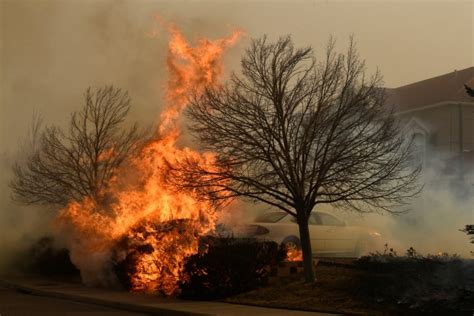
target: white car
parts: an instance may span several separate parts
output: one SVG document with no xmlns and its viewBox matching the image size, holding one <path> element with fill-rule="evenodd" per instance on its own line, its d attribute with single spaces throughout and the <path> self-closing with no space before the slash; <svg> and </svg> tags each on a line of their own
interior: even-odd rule
<svg viewBox="0 0 474 316">
<path fill-rule="evenodd" d="M 345 222 L 330 214 L 318 211 L 313 211 L 309 219 L 309 229 L 313 256 L 320 257 L 358 257 L 381 245 L 380 234 L 373 230 L 365 227 L 351 226 L 346 225 Z M 282 211 L 265 213 L 256 218 L 254 223 L 245 225 L 241 225 L 233 229 L 234 235 L 238 237 L 253 237 L 267 240 L 271 240 L 283 245 L 289 249 L 300 249 L 299 229 L 295 218 L 287 213 Z"/>
</svg>

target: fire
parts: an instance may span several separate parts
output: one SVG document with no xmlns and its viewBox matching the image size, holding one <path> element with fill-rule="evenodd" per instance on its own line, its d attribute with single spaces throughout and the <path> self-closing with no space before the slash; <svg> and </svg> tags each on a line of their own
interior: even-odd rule
<svg viewBox="0 0 474 316">
<path fill-rule="evenodd" d="M 287 249 L 286 257 L 286 261 L 293 262 L 298 261 L 302 261 L 303 259 L 303 255 L 302 250 L 296 249 Z"/>
<path fill-rule="evenodd" d="M 176 27 L 168 26 L 170 37 L 167 64 L 169 79 L 167 85 L 165 110 L 161 113 L 156 131 L 153 136 L 139 153 L 131 158 L 127 166 L 117 171 L 117 175 L 102 194 L 104 201 L 99 203 L 89 198 L 78 201 L 72 201 L 60 211 L 57 223 L 60 231 L 67 233 L 71 259 L 80 269 L 83 280 L 87 283 L 106 285 L 116 282 L 113 271 L 113 263 L 126 262 L 130 267 L 127 277 L 130 281 L 130 288 L 135 291 L 162 292 L 168 295 L 176 293 L 178 289 L 177 283 L 186 279 L 182 268 L 186 258 L 199 252 L 199 238 L 214 230 L 216 219 L 216 206 L 208 200 L 203 199 L 193 190 L 185 190 L 174 185 L 169 181 L 170 167 L 179 163 L 185 159 L 191 159 L 200 165 L 212 170 L 215 157 L 212 153 L 201 154 L 189 148 L 178 148 L 176 144 L 180 134 L 179 119 L 187 104 L 187 99 L 190 93 L 199 94 L 207 87 L 216 85 L 222 73 L 222 57 L 225 49 L 234 44 L 240 36 L 240 32 L 236 31 L 229 37 L 213 41 L 203 38 L 198 40 L 196 46 L 191 46 Z"/>
</svg>

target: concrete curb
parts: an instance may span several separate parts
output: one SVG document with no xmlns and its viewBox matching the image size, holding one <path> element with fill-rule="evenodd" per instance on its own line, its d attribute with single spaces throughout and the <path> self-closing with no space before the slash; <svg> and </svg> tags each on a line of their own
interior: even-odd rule
<svg viewBox="0 0 474 316">
<path fill-rule="evenodd" d="M 244 303 L 230 302 L 223 300 L 219 302 L 222 302 L 227 304 L 231 304 L 241 306 L 247 306 L 265 308 L 273 308 L 281 310 L 292 311 L 310 312 L 315 313 L 321 313 L 327 315 L 334 315 L 357 316 L 366 316 L 370 315 L 368 313 L 360 312 L 352 312 L 332 310 L 320 309 L 314 310 L 316 309 L 308 309 L 292 308 L 281 306 L 276 307 L 263 304 L 253 303 Z"/>
<path fill-rule="evenodd" d="M 267 316 L 324 316 L 345 315 L 340 313 L 297 310 L 267 306 L 248 304 L 242 304 L 219 301 L 192 301 L 176 299 L 171 299 L 111 290 L 85 287 L 78 283 L 72 283 L 59 281 L 55 281 L 48 279 L 24 276 L 19 277 L 5 276 L 0 276 L 0 286 L 6 288 L 12 289 L 21 293 L 66 300 L 129 311 L 143 313 L 150 315 L 193 316 L 239 316 L 244 315 Z"/>
<path fill-rule="evenodd" d="M 23 285 L 21 285 L 8 281 L 0 279 L 0 285 L 26 294 L 56 298 L 78 302 L 85 303 L 120 309 L 129 311 L 145 313 L 152 315 L 165 316 L 169 315 L 172 316 L 215 316 L 216 314 L 193 312 L 155 306 L 139 304 L 134 304 L 114 301 L 75 294 L 69 294 L 60 292 L 53 290 L 45 290 Z"/>
</svg>

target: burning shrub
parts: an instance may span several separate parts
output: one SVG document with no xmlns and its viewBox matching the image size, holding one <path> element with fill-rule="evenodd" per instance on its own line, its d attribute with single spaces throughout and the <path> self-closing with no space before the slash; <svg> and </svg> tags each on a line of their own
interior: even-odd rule
<svg viewBox="0 0 474 316">
<path fill-rule="evenodd" d="M 116 254 L 116 260 L 115 271 L 120 282 L 128 290 L 136 291 L 153 292 L 161 291 L 165 295 L 175 294 L 178 289 L 177 280 L 185 278 L 184 265 L 185 259 L 189 252 L 198 247 L 198 231 L 196 221 L 181 219 L 158 223 L 145 222 L 133 228 L 126 237 L 119 242 Z M 167 257 L 162 257 L 164 253 Z"/>
<path fill-rule="evenodd" d="M 370 273 L 359 274 L 358 287 L 354 290 L 360 295 L 369 300 L 375 299 L 376 302 L 395 302 L 399 305 L 413 310 L 427 312 L 439 312 L 466 311 L 474 309 L 474 260 L 466 260 L 454 255 L 443 254 L 422 256 L 412 248 L 408 249 L 406 255 L 400 256 L 386 246 L 386 250 L 382 253 L 378 252 L 361 258 L 355 262 L 355 266 Z"/>
<path fill-rule="evenodd" d="M 199 252 L 199 239 L 213 231 L 215 227 L 217 203 L 213 201 L 228 197 L 225 191 L 206 190 L 185 186 L 188 176 L 180 166 L 186 162 L 204 169 L 217 171 L 216 154 L 211 152 L 202 153 L 179 145 L 181 114 L 188 104 L 189 96 L 197 97 L 208 88 L 218 84 L 222 71 L 222 59 L 224 51 L 239 39 L 241 32 L 235 31 L 229 37 L 212 41 L 202 37 L 194 46 L 188 43 L 176 27 L 169 25 L 170 38 L 167 62 L 169 73 L 168 84 L 165 91 L 166 103 L 157 123 L 157 127 L 149 139 L 127 158 L 127 163 L 116 170 L 101 195 L 108 198 L 97 200 L 94 196 L 70 201 L 59 213 L 55 223 L 59 234 L 64 234 L 74 262 L 81 271 L 82 278 L 85 283 L 104 286 L 115 285 L 116 278 L 108 278 L 114 261 L 116 273 L 126 287 L 135 291 L 160 292 L 170 295 L 176 294 L 178 281 L 184 281 L 183 267 L 187 258 Z M 89 259 L 96 257 L 95 261 Z"/>
<path fill-rule="evenodd" d="M 240 238 L 225 238 L 207 237 L 201 241 L 203 245 L 207 245 L 207 252 L 191 256 L 187 261 L 185 265 L 185 270 L 187 274 L 187 280 L 180 283 L 181 295 L 184 298 L 203 299 L 210 299 L 221 298 L 250 290 L 267 283 L 271 266 L 275 265 L 285 257 L 285 253 L 283 253 L 275 242 L 265 241 L 258 241 L 254 239 Z"/>
</svg>

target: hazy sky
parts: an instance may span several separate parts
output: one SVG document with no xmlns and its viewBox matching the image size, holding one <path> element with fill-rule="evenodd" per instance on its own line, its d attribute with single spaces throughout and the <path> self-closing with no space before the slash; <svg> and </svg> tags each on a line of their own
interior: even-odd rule
<svg viewBox="0 0 474 316">
<path fill-rule="evenodd" d="M 251 38 L 268 34 L 272 40 L 281 35 L 291 34 L 297 45 L 311 45 L 318 54 L 322 52 L 331 33 L 338 41 L 338 47 L 343 50 L 351 33 L 355 35 L 360 54 L 366 60 L 369 71 L 379 68 L 384 76 L 387 87 L 395 87 L 472 66 L 474 62 L 473 33 L 474 2 L 470 1 L 447 0 L 443 1 L 385 0 L 362 1 L 358 0 L 276 1 L 238 1 L 224 0 L 218 1 L 84 0 L 0 0 L 0 227 L 0 250 L 5 251 L 8 233 L 19 235 L 46 225 L 33 224 L 39 220 L 47 221 L 48 217 L 42 213 L 10 206 L 7 183 L 19 141 L 24 137 L 34 110 L 41 113 L 47 124 L 66 124 L 71 111 L 81 109 L 84 89 L 110 84 L 127 89 L 133 98 L 132 119 L 149 124 L 156 119 L 162 105 L 163 87 L 166 82 L 165 60 L 167 49 L 167 38 L 164 32 L 154 39 L 147 35 L 154 27 L 154 17 L 158 14 L 180 27 L 185 35 L 191 39 L 200 36 L 215 38 L 227 35 L 235 27 L 241 28 L 249 35 L 226 54 L 226 70 L 238 69 L 240 56 Z M 417 226 L 412 226 L 419 235 L 410 235 L 403 225 L 403 235 L 412 241 L 423 241 L 422 235 L 437 230 L 439 239 L 446 239 L 448 251 L 466 251 L 467 237 L 456 231 L 468 221 L 463 218 L 467 213 L 455 206 L 458 200 L 447 197 L 445 192 L 426 195 L 431 206 L 417 214 L 430 229 L 421 231 Z M 390 221 L 388 217 L 377 217 L 375 221 Z M 429 246 L 439 245 L 441 241 L 434 243 L 429 239 Z"/>
<path fill-rule="evenodd" d="M 228 34 L 233 27 L 240 27 L 252 38 L 267 34 L 272 38 L 290 33 L 298 45 L 312 45 L 317 53 L 322 51 L 330 34 L 337 37 L 339 47 L 344 48 L 350 34 L 354 34 L 362 57 L 366 59 L 369 71 L 378 67 L 384 75 L 386 86 L 395 87 L 467 67 L 473 66 L 473 22 L 474 8 L 473 1 L 414 1 L 410 0 L 344 1 L 327 0 L 321 1 L 153 1 L 137 0 L 123 1 L 89 0 L 0 0 L 1 56 L 0 143 L 4 150 L 14 147 L 25 131 L 34 109 L 42 113 L 48 123 L 66 121 L 71 111 L 80 107 L 84 90 L 89 86 L 112 84 L 128 89 L 134 100 L 132 115 L 134 119 L 150 123 L 159 111 L 166 74 L 163 69 L 166 52 L 166 35 L 153 39 L 146 35 L 153 27 L 153 18 L 157 13 L 182 28 L 185 35 L 194 38 L 200 35 L 213 38 Z M 248 38 L 229 51 L 226 60 L 228 70 L 239 66 L 239 57 L 248 42 Z"/>
</svg>

